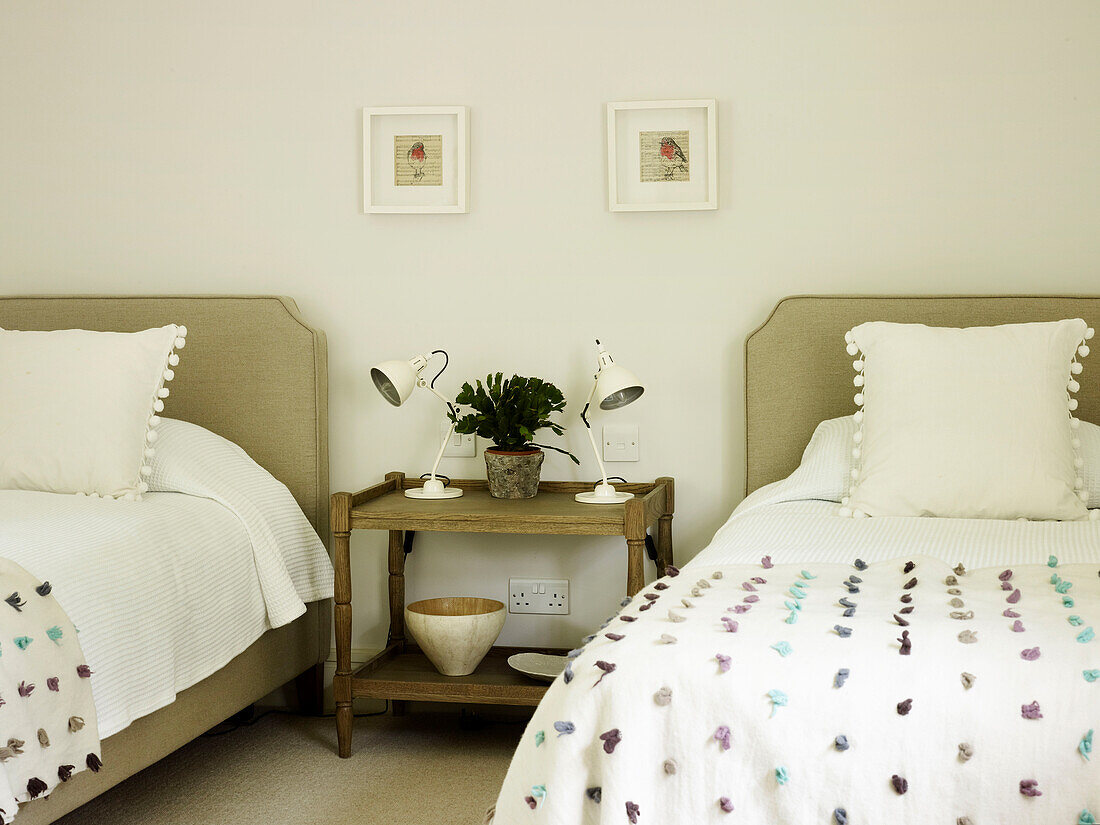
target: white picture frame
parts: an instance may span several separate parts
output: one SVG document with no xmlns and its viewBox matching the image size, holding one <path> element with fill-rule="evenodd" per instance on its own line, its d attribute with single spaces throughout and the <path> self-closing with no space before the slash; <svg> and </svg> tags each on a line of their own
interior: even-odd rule
<svg viewBox="0 0 1100 825">
<path fill-rule="evenodd" d="M 608 205 L 611 212 L 713 210 L 718 208 L 716 99 L 683 99 L 675 100 L 611 102 L 606 105 L 607 125 Z M 678 145 L 677 136 L 690 142 L 686 149 Z"/>
<path fill-rule="evenodd" d="M 363 212 L 370 213 L 422 214 L 427 213 L 468 213 L 469 172 L 469 119 L 467 106 L 431 106 L 427 107 L 367 107 L 363 109 Z M 405 157 L 407 142 L 408 162 L 398 160 Z M 421 136 L 418 155 L 416 139 Z M 419 163 L 419 168 L 413 169 L 412 163 Z"/>
</svg>

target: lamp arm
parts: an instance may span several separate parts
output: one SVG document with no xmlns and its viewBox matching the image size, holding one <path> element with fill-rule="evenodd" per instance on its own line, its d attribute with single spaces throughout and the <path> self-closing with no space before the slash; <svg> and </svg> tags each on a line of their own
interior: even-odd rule
<svg viewBox="0 0 1100 825">
<path fill-rule="evenodd" d="M 447 445 L 455 429 L 455 423 L 451 421 L 447 434 L 441 443 L 433 464 L 430 477 L 431 480 L 435 480 L 437 476 L 437 471 Z"/>
<path fill-rule="evenodd" d="M 436 479 L 438 467 L 444 454 L 448 442 L 454 432 L 456 425 L 456 421 L 450 421 L 450 426 L 446 436 L 441 443 L 434 462 L 430 476 L 432 480 Z M 425 386 L 444 403 L 449 411 L 457 417 L 458 409 L 439 391 L 429 384 L 421 383 Z"/>
<path fill-rule="evenodd" d="M 597 382 L 594 380 L 591 390 L 580 415 L 581 419 L 587 427 L 590 427 L 587 417 L 587 413 L 595 394 L 597 386 Z M 598 373 L 596 377 L 598 379 Z"/>
<path fill-rule="evenodd" d="M 587 413 L 596 391 L 597 384 L 594 380 L 593 385 L 580 417 L 583 422 L 599 468 L 602 480 L 602 484 L 606 486 L 608 482 L 605 468 L 599 453 L 592 431 L 591 425 L 587 417 Z"/>
<path fill-rule="evenodd" d="M 457 409 L 448 398 L 441 393 L 441 392 L 421 378 L 417 382 L 422 386 L 429 390 L 445 404 L 449 412 L 457 415 Z"/>
</svg>

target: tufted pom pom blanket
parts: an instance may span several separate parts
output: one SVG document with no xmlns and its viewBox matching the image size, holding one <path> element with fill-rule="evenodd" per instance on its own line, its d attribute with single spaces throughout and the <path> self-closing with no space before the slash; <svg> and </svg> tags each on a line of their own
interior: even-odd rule
<svg viewBox="0 0 1100 825">
<path fill-rule="evenodd" d="M 1093 825 L 1100 814 L 1100 751 L 1093 752 L 1100 718 L 1100 575 L 1097 564 L 1034 564 L 968 571 L 925 556 L 876 563 L 776 565 L 767 556 L 758 564 L 675 570 L 648 587 L 569 657 L 569 667 L 552 685 L 524 734 L 495 806 L 495 825 L 766 823 L 785 825 L 880 823 L 895 825 L 1011 823 L 1015 825 Z"/>
<path fill-rule="evenodd" d="M 98 771 L 102 766 L 95 708 L 90 684 L 93 674 L 84 661 L 76 630 L 58 603 L 48 582 L 41 582 L 16 563 L 0 557 L 0 683 L 0 822 L 10 823 L 18 811 L 18 803 L 46 795 L 60 783 L 68 781 L 74 773 L 88 769 Z"/>
</svg>

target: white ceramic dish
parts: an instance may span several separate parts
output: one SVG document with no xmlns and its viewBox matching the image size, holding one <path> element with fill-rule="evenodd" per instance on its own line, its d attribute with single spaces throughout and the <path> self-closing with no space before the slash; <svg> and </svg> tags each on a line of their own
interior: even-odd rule
<svg viewBox="0 0 1100 825">
<path fill-rule="evenodd" d="M 511 655 L 507 660 L 509 665 L 514 669 L 530 677 L 540 681 L 551 682 L 564 670 L 568 657 L 562 656 L 528 652 Z"/>
</svg>

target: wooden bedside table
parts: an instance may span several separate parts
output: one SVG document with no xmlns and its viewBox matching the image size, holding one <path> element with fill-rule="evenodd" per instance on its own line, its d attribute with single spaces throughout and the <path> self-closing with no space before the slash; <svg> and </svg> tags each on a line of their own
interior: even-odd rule
<svg viewBox="0 0 1100 825">
<path fill-rule="evenodd" d="M 490 497 L 485 480 L 453 480 L 450 485 L 466 491 L 461 498 L 442 500 L 415 500 L 404 497 L 403 490 L 423 484 L 419 479 L 407 479 L 403 473 L 388 473 L 384 482 L 355 493 L 340 492 L 331 495 L 331 520 L 335 541 L 335 618 L 337 657 L 334 691 L 340 757 L 350 757 L 353 722 L 352 699 L 357 697 L 393 700 L 395 714 L 403 711 L 406 700 L 536 706 L 548 687 L 512 670 L 505 661 L 510 654 L 531 650 L 561 654 L 562 650 L 494 647 L 472 676 L 442 677 L 413 643 L 405 640 L 404 617 L 405 595 L 404 570 L 406 554 L 411 553 L 415 531 L 577 535 L 622 535 L 626 540 L 627 557 L 626 594 L 632 596 L 644 587 L 644 561 L 648 527 L 658 526 L 654 560 L 659 570 L 673 563 L 671 522 L 674 508 L 674 479 L 663 477 L 651 483 L 617 484 L 616 489 L 634 493 L 636 497 L 618 505 L 589 505 L 576 502 L 572 496 L 593 486 L 582 482 L 541 482 L 535 499 L 505 500 Z M 388 561 L 390 622 L 386 648 L 352 675 L 350 658 L 352 633 L 350 533 L 357 528 L 389 531 Z"/>
</svg>

